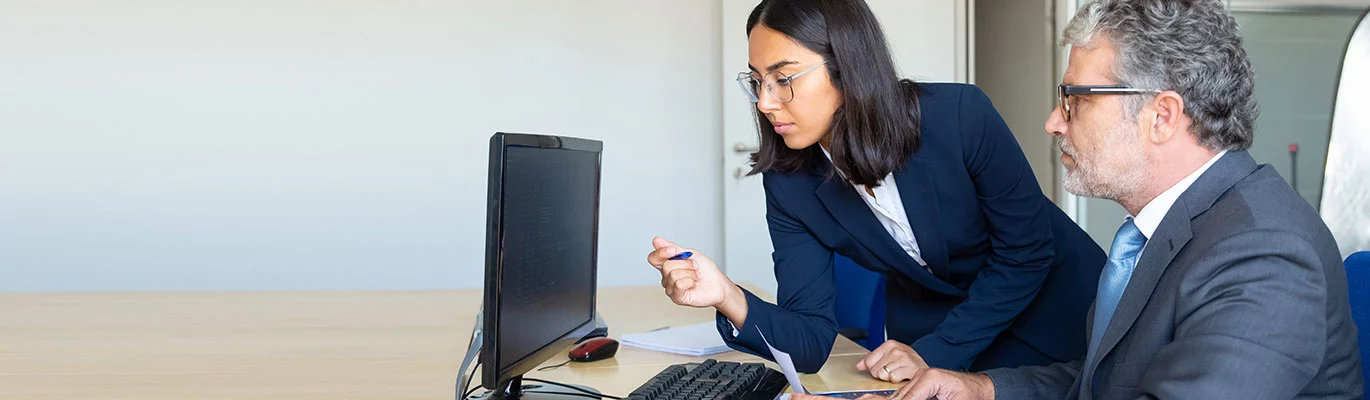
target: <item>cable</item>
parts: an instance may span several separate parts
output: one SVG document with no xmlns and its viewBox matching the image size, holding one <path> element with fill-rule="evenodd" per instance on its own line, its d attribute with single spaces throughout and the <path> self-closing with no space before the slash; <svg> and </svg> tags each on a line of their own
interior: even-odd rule
<svg viewBox="0 0 1370 400">
<path fill-rule="evenodd" d="M 477 387 L 473 388 L 472 388 L 464 394 L 463 395 L 461 399 L 462 400 L 468 399 L 472 394 L 480 388 L 478 385 Z"/>
<path fill-rule="evenodd" d="M 521 380 L 558 386 L 583 393 L 588 397 L 604 399 L 619 400 L 623 398 L 619 397 L 601 393 L 596 393 L 577 387 L 557 382 L 549 381 L 540 379 L 523 377 Z"/>
<path fill-rule="evenodd" d="M 566 395 L 599 399 L 623 400 L 619 397 L 590 391 L 577 387 L 557 382 L 525 377 L 521 380 L 526 381 L 558 386 L 576 391 L 581 393 L 562 393 Z M 466 400 L 480 388 L 480 386 L 470 387 L 476 371 L 482 365 L 478 361 L 472 369 L 470 376 L 467 380 L 467 386 L 461 396 L 457 400 Z"/>
<path fill-rule="evenodd" d="M 571 362 L 573 360 L 568 360 L 564 362 L 559 364 L 547 366 L 542 367 L 537 369 L 537 371 L 544 371 L 560 367 L 565 365 Z"/>
<path fill-rule="evenodd" d="M 471 388 L 471 383 L 477 370 L 482 364 L 478 361 L 473 367 L 470 374 L 466 381 L 466 388 L 458 388 L 457 393 L 464 393 L 456 400 L 465 400 L 470 397 L 470 394 L 477 390 L 480 386 L 475 387 L 477 388 Z M 459 377 L 461 372 L 459 370 Z"/>
<path fill-rule="evenodd" d="M 479 359 L 476 359 L 476 364 L 472 367 L 471 374 L 465 382 L 465 387 L 461 387 L 462 383 L 461 376 L 464 371 L 458 371 L 458 381 L 454 384 L 456 394 L 460 396 L 455 400 L 466 400 L 469 396 L 469 392 L 465 391 L 469 389 L 471 382 L 474 377 L 475 371 L 479 368 L 481 363 Z M 480 330 L 473 330 L 473 333 L 468 342 L 468 349 L 474 344 Z M 465 360 L 461 366 L 465 367 Z M 469 353 L 467 362 L 469 360 Z M 463 394 L 464 391 L 467 394 Z"/>
<path fill-rule="evenodd" d="M 596 394 L 583 389 L 555 382 L 546 381 L 532 378 L 523 378 L 524 381 L 530 381 L 558 386 L 578 391 L 579 393 L 559 393 L 561 395 L 590 398 L 595 399 L 604 399 L 621 400 L 621 398 L 602 394 Z M 463 400 L 468 398 L 481 387 L 478 386 L 471 389 L 463 395 Z"/>
<path fill-rule="evenodd" d="M 598 395 L 593 395 L 578 393 L 561 393 L 558 395 L 567 396 L 572 396 L 589 398 L 594 399 L 604 399 Z"/>
</svg>

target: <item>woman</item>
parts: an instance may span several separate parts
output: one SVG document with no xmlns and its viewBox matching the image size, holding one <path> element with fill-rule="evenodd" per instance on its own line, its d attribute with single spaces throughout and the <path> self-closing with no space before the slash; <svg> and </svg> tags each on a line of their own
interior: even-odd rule
<svg viewBox="0 0 1370 400">
<path fill-rule="evenodd" d="M 647 261 L 660 270 L 666 294 L 679 305 L 717 308 L 719 332 L 733 349 L 770 358 L 767 343 L 792 355 L 799 372 L 816 372 L 824 363 L 835 340 L 833 255 L 838 253 L 887 276 L 887 341 L 855 366 L 880 379 L 898 383 L 925 367 L 966 370 L 1046 364 L 1082 358 L 1085 353 L 1084 321 L 1106 256 L 1095 243 L 1043 195 L 1017 142 L 983 91 L 965 84 L 921 84 L 898 79 L 882 31 L 863 0 L 764 0 L 754 9 L 747 23 L 750 70 L 737 77 L 749 99 L 756 102 L 761 147 L 752 157 L 752 174 L 762 173 L 778 284 L 778 305 L 762 301 L 724 276 L 707 256 L 657 237 Z"/>
</svg>

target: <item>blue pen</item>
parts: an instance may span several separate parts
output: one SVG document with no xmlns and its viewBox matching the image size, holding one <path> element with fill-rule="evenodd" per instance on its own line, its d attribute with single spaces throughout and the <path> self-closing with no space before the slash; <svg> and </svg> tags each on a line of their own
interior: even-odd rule
<svg viewBox="0 0 1370 400">
<path fill-rule="evenodd" d="M 677 254 L 677 255 L 670 258 L 667 260 L 684 260 L 688 259 L 692 256 L 692 252 L 687 251 Z"/>
</svg>

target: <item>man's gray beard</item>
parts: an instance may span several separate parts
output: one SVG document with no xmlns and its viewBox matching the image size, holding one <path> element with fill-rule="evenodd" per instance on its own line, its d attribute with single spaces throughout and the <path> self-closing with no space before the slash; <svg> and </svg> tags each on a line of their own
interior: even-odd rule
<svg viewBox="0 0 1370 400">
<path fill-rule="evenodd" d="M 1139 191 L 1146 178 L 1146 156 L 1139 145 L 1126 144 L 1131 133 L 1109 132 L 1104 153 L 1096 153 L 1083 157 L 1078 153 L 1073 153 L 1067 150 L 1073 150 L 1065 140 L 1058 136 L 1057 141 L 1058 148 L 1064 153 L 1071 156 L 1075 160 L 1076 168 L 1067 171 L 1063 183 L 1067 191 L 1075 195 L 1119 201 Z M 1113 158 L 1117 162 L 1107 165 L 1099 161 Z M 1110 171 L 1101 171 L 1108 167 Z"/>
</svg>

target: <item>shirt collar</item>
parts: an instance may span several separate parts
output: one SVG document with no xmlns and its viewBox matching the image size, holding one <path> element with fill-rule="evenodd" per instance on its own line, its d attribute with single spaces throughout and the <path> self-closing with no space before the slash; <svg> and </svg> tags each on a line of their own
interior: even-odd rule
<svg viewBox="0 0 1370 400">
<path fill-rule="evenodd" d="M 893 172 L 892 172 L 881 179 L 880 187 L 872 190 L 879 190 L 894 187 Z M 832 164 L 832 157 L 829 151 L 821 146 L 819 146 L 823 152 Z M 833 168 L 844 180 L 847 179 L 846 175 L 838 168 L 833 163 Z M 854 187 L 863 188 L 866 186 L 850 182 Z"/>
<path fill-rule="evenodd" d="M 1163 192 L 1151 201 L 1134 217 L 1129 216 L 1145 237 L 1151 238 L 1166 214 L 1178 199 L 1199 177 L 1228 151 L 1223 150 L 1209 160 L 1199 168 Z"/>
<path fill-rule="evenodd" d="M 830 153 L 827 149 L 820 145 L 814 144 L 817 146 L 819 146 L 823 153 L 830 162 L 830 164 L 835 171 L 845 180 L 846 176 L 832 161 L 832 157 Z"/>
</svg>

